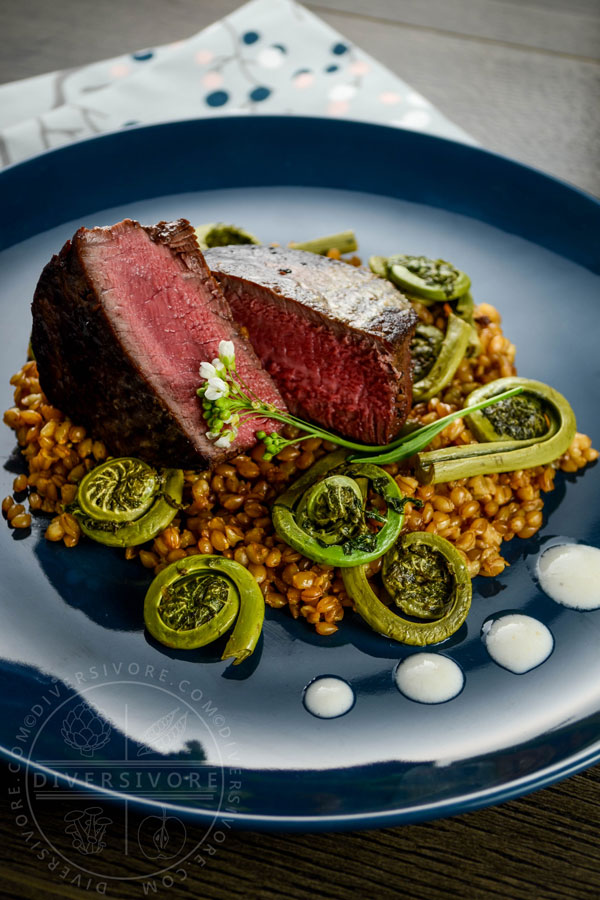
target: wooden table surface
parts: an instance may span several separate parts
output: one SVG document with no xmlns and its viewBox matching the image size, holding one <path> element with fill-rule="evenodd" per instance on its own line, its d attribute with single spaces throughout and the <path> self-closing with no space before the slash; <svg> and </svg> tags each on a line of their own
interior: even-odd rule
<svg viewBox="0 0 600 900">
<path fill-rule="evenodd" d="M 597 0 L 320 0 L 308 7 L 419 90 L 485 146 L 552 173 L 600 196 L 600 5 Z M 596 831 L 600 822 L 600 766 L 537 793 L 500 806 L 430 823 L 347 834 L 294 835 L 233 832 L 205 866 L 188 866 L 185 879 L 162 891 L 172 897 L 323 898 L 493 898 L 516 900 L 574 900 L 600 897 L 600 855 Z M 22 0 L 0 8 L 0 83 L 186 37 L 240 5 L 236 0 L 57 0 Z M 0 815 L 0 897 L 5 898 L 84 898 L 93 894 L 39 860 L 18 830 L 9 809 L 15 778 L 2 766 L 2 811 Z M 70 805 L 65 799 L 36 810 L 43 830 L 67 850 L 63 818 Z M 143 861 L 110 848 L 105 849 L 114 871 L 124 878 L 142 872 Z M 106 896 L 126 898 L 144 896 L 138 882 L 120 881 Z M 137 828 L 142 816 L 132 812 L 128 828 Z"/>
</svg>

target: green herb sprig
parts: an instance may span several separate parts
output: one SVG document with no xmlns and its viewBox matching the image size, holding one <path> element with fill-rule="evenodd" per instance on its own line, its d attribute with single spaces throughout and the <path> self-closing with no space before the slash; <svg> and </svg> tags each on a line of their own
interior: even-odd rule
<svg viewBox="0 0 600 900">
<path fill-rule="evenodd" d="M 447 425 L 466 414 L 465 409 L 458 410 L 430 424 L 417 429 L 386 445 L 367 445 L 351 441 L 283 411 L 274 406 L 261 400 L 245 383 L 236 370 L 234 344 L 230 341 L 220 341 L 218 356 L 212 363 L 203 362 L 200 367 L 200 375 L 206 382 L 196 391 L 202 402 L 204 417 L 209 426 L 207 437 L 219 447 L 228 448 L 235 439 L 242 422 L 252 419 L 268 419 L 293 426 L 304 433 L 304 437 L 287 440 L 278 433 L 267 434 L 264 430 L 257 430 L 256 437 L 264 442 L 266 450 L 264 460 L 270 460 L 288 446 L 313 438 L 318 438 L 352 451 L 349 461 L 360 463 L 366 462 L 381 465 L 402 461 L 422 451 Z M 521 393 L 522 387 L 515 388 L 485 399 L 469 408 L 467 412 L 472 413 Z"/>
</svg>

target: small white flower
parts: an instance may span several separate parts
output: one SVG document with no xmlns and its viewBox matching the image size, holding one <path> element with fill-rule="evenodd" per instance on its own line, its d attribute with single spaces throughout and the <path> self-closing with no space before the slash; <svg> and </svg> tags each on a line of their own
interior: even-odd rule
<svg viewBox="0 0 600 900">
<path fill-rule="evenodd" d="M 209 387 L 206 391 L 204 396 L 206 400 L 211 401 L 215 401 L 227 396 L 227 392 L 211 387 Z"/>
<path fill-rule="evenodd" d="M 208 386 L 216 390 L 222 391 L 226 396 L 229 392 L 229 386 L 227 381 L 218 376 L 213 376 L 208 381 Z"/>
<path fill-rule="evenodd" d="M 206 436 L 209 440 L 214 441 L 219 438 L 219 432 L 210 432 L 210 431 L 206 433 Z"/>
<path fill-rule="evenodd" d="M 224 380 L 217 376 L 208 379 L 208 385 L 205 394 L 205 398 L 210 401 L 213 401 L 228 396 L 229 392 L 229 386 Z"/>
<path fill-rule="evenodd" d="M 223 420 L 225 425 L 230 425 L 237 426 L 239 422 L 240 418 L 238 414 L 231 414 L 227 419 Z"/>
<path fill-rule="evenodd" d="M 215 443 L 215 446 L 221 448 L 228 448 L 233 440 L 234 436 L 232 431 L 228 431 L 221 435 Z"/>
<path fill-rule="evenodd" d="M 199 373 L 202 378 L 207 380 L 214 377 L 218 375 L 217 369 L 214 363 L 202 362 L 199 369 Z"/>
<path fill-rule="evenodd" d="M 235 349 L 232 341 L 220 341 L 218 349 L 218 357 L 225 366 L 232 367 L 235 365 Z"/>
<path fill-rule="evenodd" d="M 212 359 L 212 365 L 218 375 L 222 376 L 226 374 L 226 368 L 222 362 L 219 358 Z"/>
</svg>

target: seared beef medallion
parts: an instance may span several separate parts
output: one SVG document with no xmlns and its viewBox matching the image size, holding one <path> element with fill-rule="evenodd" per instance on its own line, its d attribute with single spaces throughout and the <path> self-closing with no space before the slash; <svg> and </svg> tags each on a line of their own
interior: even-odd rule
<svg viewBox="0 0 600 900">
<path fill-rule="evenodd" d="M 206 261 L 222 287 L 237 323 L 246 328 L 256 353 L 275 382 L 291 412 L 364 443 L 383 444 L 392 440 L 408 415 L 411 404 L 410 345 L 417 319 L 407 299 L 389 282 L 361 268 L 304 251 L 265 246 L 248 245 L 214 248 L 205 253 Z"/>
</svg>

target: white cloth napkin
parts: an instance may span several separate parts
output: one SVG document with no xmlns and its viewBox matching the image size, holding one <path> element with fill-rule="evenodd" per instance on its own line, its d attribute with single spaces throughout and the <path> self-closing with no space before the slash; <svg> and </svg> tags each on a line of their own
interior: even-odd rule
<svg viewBox="0 0 600 900">
<path fill-rule="evenodd" d="M 74 69 L 64 70 L 0 86 L 0 164 L 6 167 L 45 150 L 101 133 L 141 124 L 222 115 L 263 113 L 328 116 L 375 122 L 439 135 L 471 143 L 472 139 L 411 87 L 293 0 L 254 0 L 185 41 L 141 51 Z"/>
</svg>

